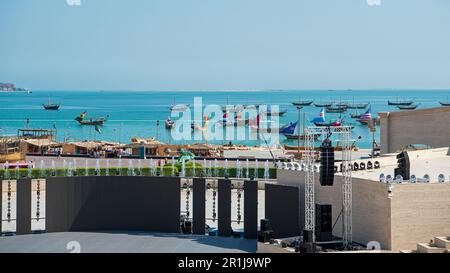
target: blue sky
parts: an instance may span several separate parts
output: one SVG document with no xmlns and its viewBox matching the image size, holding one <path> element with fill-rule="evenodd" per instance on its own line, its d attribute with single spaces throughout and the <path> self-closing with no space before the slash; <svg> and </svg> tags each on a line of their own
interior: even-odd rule
<svg viewBox="0 0 450 273">
<path fill-rule="evenodd" d="M 450 88 L 450 1 L 446 0 L 134 0 L 81 0 L 80 6 L 69 6 L 65 0 L 0 0 L 0 80 L 35 89 L 70 90 L 247 90 L 274 89 L 330 89 L 399 88 Z M 379 1 L 381 5 L 368 5 L 367 1 L 375 3 Z"/>
</svg>

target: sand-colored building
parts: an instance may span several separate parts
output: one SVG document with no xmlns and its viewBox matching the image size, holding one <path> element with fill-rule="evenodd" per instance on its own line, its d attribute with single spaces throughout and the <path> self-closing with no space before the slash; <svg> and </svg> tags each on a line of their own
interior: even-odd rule
<svg viewBox="0 0 450 273">
<path fill-rule="evenodd" d="M 448 148 L 408 152 L 411 162 L 411 173 L 420 178 L 427 174 L 430 178 L 429 183 L 404 181 L 400 184 L 395 179 L 392 183 L 380 182 L 379 177 L 381 173 L 394 177 L 394 170 L 397 166 L 395 155 L 387 155 L 378 159 L 381 168 L 352 171 L 352 180 L 353 241 L 365 245 L 372 241 L 380 242 L 382 249 L 397 251 L 405 249 L 416 249 L 418 243 L 429 242 L 433 237 L 450 235 L 450 156 L 447 156 Z M 333 186 L 321 186 L 319 182 L 319 174 L 315 173 L 315 202 L 333 204 L 332 219 L 334 226 L 333 235 L 341 237 L 342 233 L 342 221 L 340 214 L 342 207 L 342 192 L 343 178 L 340 173 L 336 173 Z M 305 175 L 304 171 L 278 169 L 277 174 L 278 184 L 297 185 L 300 189 L 300 226 L 304 226 L 304 187 Z M 445 177 L 445 182 L 438 182 L 438 176 L 441 172 Z"/>
<path fill-rule="evenodd" d="M 109 142 L 101 141 L 80 141 L 78 142 L 70 142 L 62 143 L 62 153 L 65 155 L 89 155 L 94 152 L 103 152 L 107 150 L 117 146 L 119 144 Z"/>
<path fill-rule="evenodd" d="M 383 154 L 395 152 L 409 145 L 417 144 L 421 144 L 433 147 L 446 147 L 450 145 L 450 128 L 448 124 L 450 121 L 450 107 L 439 107 L 435 108 L 431 108 L 408 111 L 386 112 L 379 113 L 380 119 L 380 127 L 381 153 Z"/>
<path fill-rule="evenodd" d="M 7 161 L 11 162 L 20 161 L 25 159 L 25 152 L 21 150 L 20 149 L 20 138 L 16 137 L 0 137 L 0 163 L 3 163 Z"/>
<path fill-rule="evenodd" d="M 45 138 L 40 138 L 36 139 L 32 138 L 34 139 L 22 139 L 20 143 L 20 150 L 28 154 L 41 155 L 54 154 L 58 153 L 56 151 L 61 145 L 60 143 L 56 142 L 51 139 Z"/>
<path fill-rule="evenodd" d="M 122 148 L 129 151 L 132 156 L 141 157 L 144 152 L 146 157 L 157 156 L 159 155 L 158 150 L 160 146 L 160 144 L 142 143 L 132 143 L 130 144 L 124 145 Z"/>
</svg>

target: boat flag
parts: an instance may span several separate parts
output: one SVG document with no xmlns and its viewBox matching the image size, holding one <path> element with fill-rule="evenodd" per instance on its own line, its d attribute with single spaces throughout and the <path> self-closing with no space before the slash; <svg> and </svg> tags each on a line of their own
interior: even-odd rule
<svg viewBox="0 0 450 273">
<path fill-rule="evenodd" d="M 201 128 L 200 126 L 200 130 L 204 130 L 208 128 L 209 120 L 209 118 L 206 114 L 204 117 L 204 124 Z"/>
<path fill-rule="evenodd" d="M 76 116 L 75 120 L 80 121 L 82 121 L 85 117 L 87 113 L 85 110 L 84 112 L 77 117 Z"/>
<path fill-rule="evenodd" d="M 97 131 L 100 135 L 101 133 L 101 131 L 99 127 L 97 126 L 99 125 L 95 125 L 95 131 Z"/>
<path fill-rule="evenodd" d="M 322 108 L 320 114 L 319 112 L 319 116 L 314 118 L 314 119 L 310 121 L 314 123 L 318 122 L 320 123 L 321 122 L 325 122 L 325 110 L 326 109 Z"/>
<path fill-rule="evenodd" d="M 370 120 L 372 117 L 371 110 L 371 106 L 369 106 L 369 107 L 365 113 L 361 115 L 360 120 Z"/>
<path fill-rule="evenodd" d="M 297 126 L 297 122 L 294 123 L 290 122 L 289 126 L 286 127 L 282 129 L 281 133 L 286 134 L 293 135 L 296 127 Z"/>
</svg>

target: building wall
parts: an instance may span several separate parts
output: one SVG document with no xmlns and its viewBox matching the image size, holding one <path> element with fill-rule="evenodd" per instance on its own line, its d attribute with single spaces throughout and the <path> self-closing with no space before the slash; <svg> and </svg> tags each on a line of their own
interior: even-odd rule
<svg viewBox="0 0 450 273">
<path fill-rule="evenodd" d="M 371 241 L 378 241 L 383 249 L 390 249 L 390 219 L 389 215 L 390 207 L 390 199 L 388 198 L 387 185 L 377 182 L 363 179 L 353 178 L 353 240 L 364 245 Z M 335 225 L 333 231 L 333 235 L 342 237 L 342 218 L 339 216 L 342 209 L 342 193 L 343 177 L 336 175 L 333 186 L 320 186 L 318 173 L 315 178 L 315 202 L 332 204 L 332 221 Z M 304 227 L 304 186 L 305 176 L 304 172 L 285 170 L 277 170 L 277 184 L 296 185 L 300 187 L 300 226 Z"/>
<path fill-rule="evenodd" d="M 416 243 L 427 243 L 436 236 L 446 236 L 450 235 L 450 183 L 413 184 L 394 184 L 393 189 L 391 214 L 392 228 L 392 249 L 397 251 L 403 249 L 416 249 Z"/>
<path fill-rule="evenodd" d="M 410 144 L 425 144 L 436 148 L 441 147 L 448 147 L 450 143 L 450 127 L 444 125 L 450 123 L 450 107 L 440 107 L 406 111 L 392 112 L 387 112 L 379 113 L 381 130 L 380 136 L 381 140 L 381 152 L 382 154 L 395 152 L 404 147 Z"/>
<path fill-rule="evenodd" d="M 68 144 L 64 143 L 63 146 L 63 153 L 66 154 L 76 154 L 76 146 L 72 144 Z"/>
<path fill-rule="evenodd" d="M 388 195 L 388 185 L 375 181 L 363 179 L 353 178 L 353 240 L 366 245 L 371 241 L 378 241 L 381 245 L 381 249 L 391 249 L 391 235 L 390 231 L 391 223 L 390 213 L 391 209 L 391 201 Z"/>
<path fill-rule="evenodd" d="M 6 161 L 11 162 L 21 161 L 25 159 L 25 154 L 21 152 L 16 152 L 14 153 L 4 154 L 0 154 L 0 163 L 5 163 Z"/>
<path fill-rule="evenodd" d="M 392 184 L 392 196 L 388 195 L 388 185 L 380 182 L 357 178 L 353 178 L 353 240 L 364 245 L 371 241 L 378 241 L 383 249 L 398 251 L 402 249 L 415 249 L 417 243 L 428 242 L 436 236 L 450 236 L 450 183 L 406 184 Z M 318 174 L 315 179 L 315 201 L 332 204 L 332 210 L 333 223 L 337 222 L 333 232 L 334 236 L 341 236 L 342 228 L 342 219 L 337 219 L 342 207 L 342 177 L 335 176 L 334 186 L 324 187 L 319 185 Z M 301 226 L 304 226 L 304 180 L 305 176 L 303 172 L 284 170 L 277 170 L 278 184 L 298 185 L 300 189 L 300 218 Z"/>
</svg>

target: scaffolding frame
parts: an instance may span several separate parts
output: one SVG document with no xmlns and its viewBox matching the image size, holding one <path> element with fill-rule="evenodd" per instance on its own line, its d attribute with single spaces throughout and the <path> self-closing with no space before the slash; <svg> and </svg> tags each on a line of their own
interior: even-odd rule
<svg viewBox="0 0 450 273">
<path fill-rule="evenodd" d="M 342 233 L 343 247 L 346 249 L 350 248 L 352 243 L 352 159 L 351 155 L 353 143 L 352 136 L 352 126 L 307 126 L 305 130 L 306 145 L 305 150 L 306 161 L 305 180 L 305 230 L 313 231 L 313 239 L 315 242 L 315 192 L 314 188 L 315 178 L 314 169 L 316 152 L 315 147 L 315 135 L 320 134 L 323 138 L 331 134 L 339 134 L 339 143 L 342 150 L 342 173 L 344 181 L 342 187 L 342 218 Z"/>
</svg>

